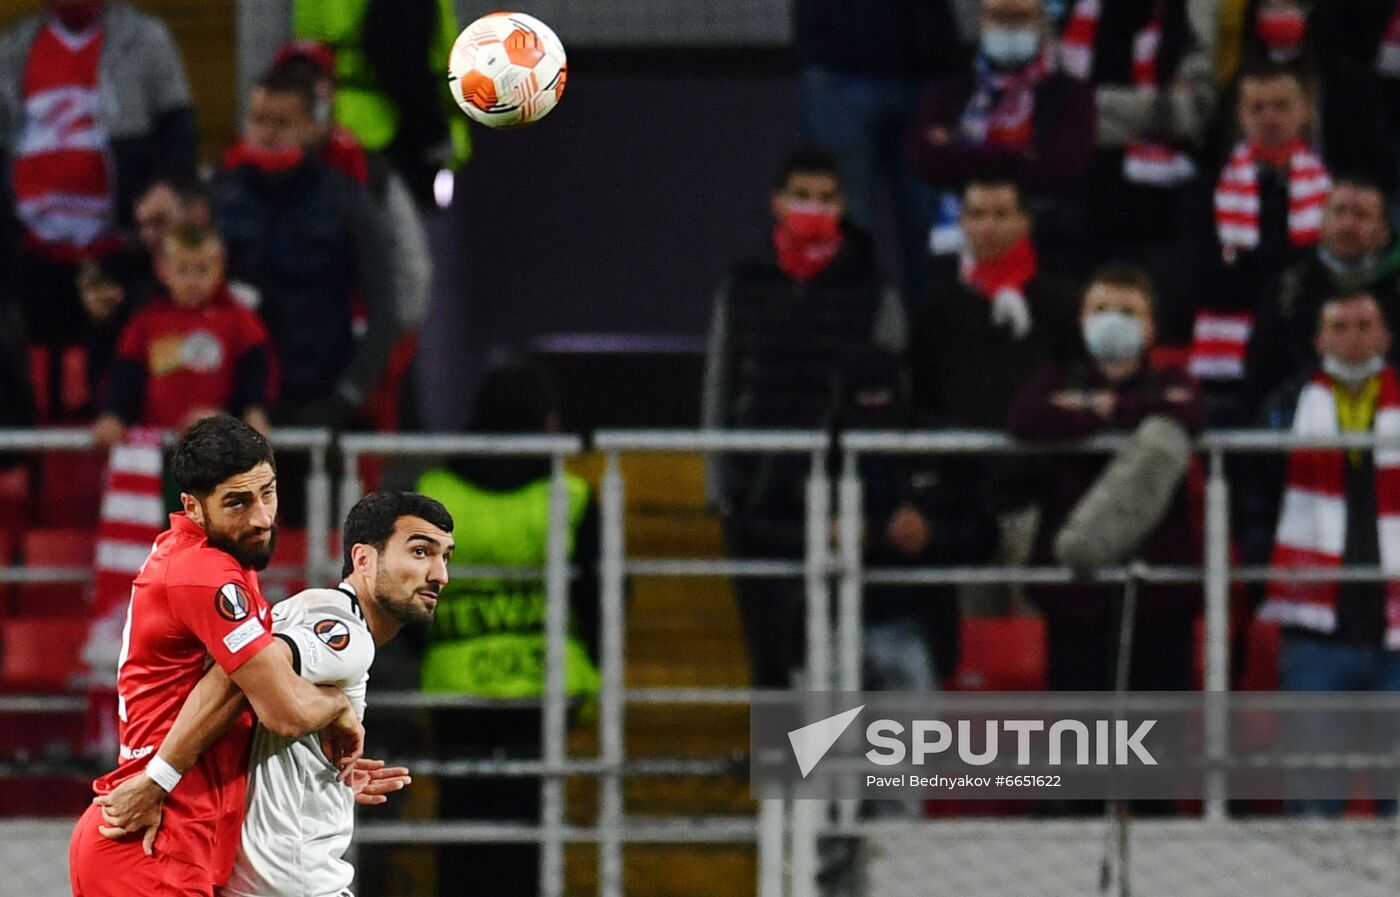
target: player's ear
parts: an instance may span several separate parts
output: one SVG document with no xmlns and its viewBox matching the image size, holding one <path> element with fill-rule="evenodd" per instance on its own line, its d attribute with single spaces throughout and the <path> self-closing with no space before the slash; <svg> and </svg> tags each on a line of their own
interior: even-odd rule
<svg viewBox="0 0 1400 897">
<path fill-rule="evenodd" d="M 203 507 L 197 498 L 191 494 L 182 492 L 180 498 L 183 509 L 187 517 L 195 523 L 201 526 L 205 525 Z"/>
<path fill-rule="evenodd" d="M 351 549 L 351 556 L 353 571 L 367 576 L 372 583 L 376 570 L 377 553 L 371 545 L 363 543 L 355 543 Z"/>
</svg>

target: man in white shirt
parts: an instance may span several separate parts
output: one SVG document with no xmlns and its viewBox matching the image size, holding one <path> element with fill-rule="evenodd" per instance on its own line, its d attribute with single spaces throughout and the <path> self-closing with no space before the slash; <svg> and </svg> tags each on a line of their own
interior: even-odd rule
<svg viewBox="0 0 1400 897">
<path fill-rule="evenodd" d="M 299 674 L 315 684 L 342 690 L 362 718 L 368 677 L 376 646 L 389 641 L 406 625 L 425 625 L 431 620 L 453 550 L 453 519 L 439 502 L 416 493 L 379 491 L 366 496 L 351 509 L 342 532 L 345 554 L 342 583 L 335 589 L 307 589 L 273 607 L 273 631 Z M 251 749 L 249 792 L 238 857 L 228 882 L 218 892 L 225 897 L 346 897 L 355 871 L 342 857 L 352 838 L 355 802 L 378 803 L 410 781 L 405 768 L 385 768 L 376 761 L 339 770 L 329 761 L 317 735 L 283 738 L 258 726 Z M 242 694 L 216 665 L 194 690 L 160 751 L 182 757 L 214 739 L 242 704 Z M 121 837 L 159 824 L 159 802 L 165 791 L 137 785 L 124 795 L 115 792 L 103 798 L 108 837 Z"/>
</svg>

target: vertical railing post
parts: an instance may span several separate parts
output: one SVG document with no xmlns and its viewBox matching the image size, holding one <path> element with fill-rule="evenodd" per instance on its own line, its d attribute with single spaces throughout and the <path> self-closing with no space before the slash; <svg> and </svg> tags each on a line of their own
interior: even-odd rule
<svg viewBox="0 0 1400 897">
<path fill-rule="evenodd" d="M 603 766 L 598 823 L 600 830 L 598 846 L 598 897 L 623 897 L 623 856 L 624 794 L 622 772 L 625 756 L 624 730 L 625 596 L 625 484 L 621 474 L 618 452 L 608 451 L 601 485 L 600 582 L 600 673 L 599 726 L 600 750 Z"/>
<path fill-rule="evenodd" d="M 325 586 L 340 572 L 335 568 L 329 542 L 329 533 L 337 528 L 331 503 L 331 484 L 327 464 L 327 454 L 328 442 L 317 442 L 310 447 L 310 464 L 307 481 L 307 546 L 305 570 L 307 586 L 314 588 Z M 342 511 L 342 515 L 350 510 L 347 505 Z"/>
<path fill-rule="evenodd" d="M 545 685 L 543 702 L 542 751 L 546 772 L 541 781 L 541 795 L 543 836 L 540 855 L 540 893 L 545 897 L 562 897 L 564 872 L 564 779 L 556 773 L 565 761 L 566 707 L 565 646 L 569 608 L 568 557 L 569 501 L 563 456 L 555 453 L 551 458 L 546 570 Z"/>
<path fill-rule="evenodd" d="M 1215 448 L 1209 452 L 1209 470 L 1205 493 L 1206 517 L 1204 530 L 1205 580 L 1205 638 L 1206 742 L 1208 759 L 1217 764 L 1225 761 L 1229 748 L 1225 698 L 1229 690 L 1229 614 L 1230 558 L 1229 486 L 1225 474 L 1223 449 Z M 1206 819 L 1224 820 L 1226 812 L 1224 768 L 1217 765 L 1208 772 L 1205 808 Z"/>
<path fill-rule="evenodd" d="M 837 686 L 840 691 L 856 692 L 862 689 L 863 653 L 863 505 L 862 484 L 859 474 L 859 454 L 854 450 L 846 448 L 838 489 L 838 561 L 839 567 L 837 649 L 836 668 L 838 677 Z M 860 801 L 856 799 L 842 799 L 838 805 L 838 819 L 844 825 L 855 824 Z"/>
<path fill-rule="evenodd" d="M 831 659 L 830 593 L 831 487 L 826 467 L 828 454 L 824 451 L 814 451 L 812 455 L 810 472 L 806 489 L 806 553 L 805 557 L 806 661 L 805 689 L 810 692 L 829 692 L 832 686 Z M 792 811 L 792 880 L 791 897 L 816 897 L 819 866 L 817 842 L 822 819 L 827 809 L 826 800 L 794 800 Z"/>
</svg>

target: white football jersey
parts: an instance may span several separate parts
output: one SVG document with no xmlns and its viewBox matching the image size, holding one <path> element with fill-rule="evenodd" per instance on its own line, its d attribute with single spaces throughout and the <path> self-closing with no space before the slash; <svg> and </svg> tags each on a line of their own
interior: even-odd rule
<svg viewBox="0 0 1400 897">
<path fill-rule="evenodd" d="M 287 740 L 258 725 L 252 739 L 247 805 L 238 857 L 227 886 L 220 893 L 226 897 L 349 897 L 354 868 L 343 858 L 353 834 L 354 802 L 349 786 L 336 781 L 337 770 L 323 754 L 317 732 Z M 313 683 L 336 686 L 344 691 L 358 716 L 363 720 L 368 673 L 376 651 L 353 588 L 344 582 L 337 589 L 308 589 L 272 607 L 273 634 L 292 646 L 293 662 L 300 675 Z"/>
</svg>

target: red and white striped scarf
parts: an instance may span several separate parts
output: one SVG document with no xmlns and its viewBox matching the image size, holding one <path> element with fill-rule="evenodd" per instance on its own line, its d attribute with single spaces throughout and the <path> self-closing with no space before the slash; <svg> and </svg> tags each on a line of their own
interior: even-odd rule
<svg viewBox="0 0 1400 897">
<path fill-rule="evenodd" d="M 993 69 L 985 58 L 979 56 L 976 63 L 976 87 L 961 117 L 959 128 L 962 138 L 972 144 L 1024 148 L 1032 139 L 1035 88 L 1053 69 L 1053 58 L 1046 52 L 1023 68 L 1010 72 L 999 72 Z"/>
<path fill-rule="evenodd" d="M 116 674 L 133 581 L 167 522 L 162 493 L 162 432 L 155 429 L 131 428 L 125 442 L 110 451 L 107 481 L 101 507 L 95 552 L 95 587 L 88 638 L 82 653 L 88 668 L 87 713 L 85 723 L 85 746 L 89 756 L 111 756 L 116 749 L 117 718 Z"/>
<path fill-rule="evenodd" d="M 1258 171 L 1261 155 L 1247 140 L 1237 146 L 1221 173 L 1216 189 L 1214 202 L 1217 231 L 1224 254 L 1228 260 L 1240 251 L 1257 249 L 1260 240 Z M 1288 231 L 1290 244 L 1295 247 L 1310 247 L 1319 240 L 1325 203 L 1331 187 L 1330 177 L 1320 158 L 1299 138 L 1289 149 L 1288 196 Z"/>
<path fill-rule="evenodd" d="M 1240 380 L 1243 376 L 1247 348 L 1255 317 L 1249 312 L 1228 312 L 1202 310 L 1196 313 L 1193 330 L 1193 336 L 1187 367 L 1189 374 L 1199 380 L 1206 381 Z"/>
<path fill-rule="evenodd" d="M 1400 0 L 1397 1 L 1395 10 L 1387 26 L 1378 49 L 1376 64 L 1377 71 L 1384 76 L 1394 78 L 1400 78 Z"/>
<path fill-rule="evenodd" d="M 1272 565 L 1282 567 L 1309 568 L 1339 568 L 1346 540 L 1345 452 L 1340 450 L 1300 450 L 1290 453 L 1286 486 L 1276 536 Z M 1268 599 L 1259 614 L 1262 619 L 1325 633 L 1336 631 L 1337 583 L 1272 581 L 1268 588 Z M 1375 485 L 1381 566 L 1400 577 L 1400 451 L 1392 448 L 1375 451 Z M 1319 372 L 1302 392 L 1295 415 L 1293 434 L 1310 436 L 1331 436 L 1340 432 L 1333 380 Z M 1393 368 L 1387 366 L 1382 372 L 1373 429 L 1376 436 L 1400 437 L 1400 383 Z M 1400 650 L 1400 578 L 1387 583 L 1386 616 L 1386 647 Z"/>
<path fill-rule="evenodd" d="M 1123 175 L 1127 182 L 1168 189 L 1183 184 L 1195 177 L 1196 169 L 1190 156 L 1169 145 L 1148 141 L 1135 141 L 1127 144 L 1124 151 Z M 1092 72 L 1102 0 L 1077 0 L 1061 38 L 1060 55 L 1061 65 L 1066 72 L 1082 80 L 1088 80 Z M 1158 64 L 1163 24 L 1160 3 L 1152 17 L 1133 38 L 1133 85 L 1140 89 L 1157 89 L 1160 77 Z"/>
<path fill-rule="evenodd" d="M 41 29 L 30 50 L 22 85 L 24 106 L 23 123 L 15 153 L 12 178 L 17 215 L 27 231 L 29 245 L 48 256 L 61 261 L 72 261 L 110 249 L 114 204 L 109 139 L 100 117 L 101 92 L 97 80 L 104 33 L 101 29 L 75 38 L 51 23 Z"/>
</svg>

